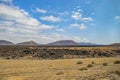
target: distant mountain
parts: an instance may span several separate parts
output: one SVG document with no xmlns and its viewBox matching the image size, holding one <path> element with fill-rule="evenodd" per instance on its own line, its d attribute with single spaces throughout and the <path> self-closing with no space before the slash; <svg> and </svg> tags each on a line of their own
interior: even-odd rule
<svg viewBox="0 0 120 80">
<path fill-rule="evenodd" d="M 31 41 L 23 42 L 15 44 L 9 41 L 4 40 L 0 40 L 0 45 L 15 45 L 28 46 L 103 46 L 105 45 L 98 44 L 87 42 L 76 42 L 72 40 L 61 40 L 50 43 L 46 44 L 38 44 L 34 41 Z M 108 45 L 109 46 L 120 46 L 120 43 L 116 43 Z"/>
<path fill-rule="evenodd" d="M 9 41 L 4 40 L 0 40 L 0 45 L 13 45 L 15 44 Z"/>
<path fill-rule="evenodd" d="M 83 46 L 96 46 L 101 44 L 97 44 L 88 42 L 78 42 L 78 45 Z"/>
<path fill-rule="evenodd" d="M 112 43 L 114 44 L 110 44 L 110 46 L 120 46 L 120 43 Z"/>
<path fill-rule="evenodd" d="M 62 40 L 58 41 L 47 44 L 49 46 L 77 46 L 78 45 L 75 41 L 71 40 Z"/>
<path fill-rule="evenodd" d="M 30 46 L 37 46 L 38 44 L 34 41 L 30 41 L 26 42 L 22 42 L 15 45 L 17 45 Z"/>
</svg>

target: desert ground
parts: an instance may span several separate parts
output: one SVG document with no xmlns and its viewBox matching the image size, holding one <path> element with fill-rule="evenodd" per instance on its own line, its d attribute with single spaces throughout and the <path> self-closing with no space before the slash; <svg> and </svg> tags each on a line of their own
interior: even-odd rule
<svg viewBox="0 0 120 80">
<path fill-rule="evenodd" d="M 120 80 L 120 47 L 38 47 L 34 46 L 30 47 L 26 46 L 1 46 L 0 49 L 0 80 Z"/>
<path fill-rule="evenodd" d="M 76 59 L 66 59 L 48 60 L 5 60 L 1 59 L 0 62 L 0 80 L 120 80 L 120 58 L 118 57 L 110 57 L 106 58 L 94 58 Z M 118 61 L 118 63 L 114 63 L 117 61 Z"/>
</svg>

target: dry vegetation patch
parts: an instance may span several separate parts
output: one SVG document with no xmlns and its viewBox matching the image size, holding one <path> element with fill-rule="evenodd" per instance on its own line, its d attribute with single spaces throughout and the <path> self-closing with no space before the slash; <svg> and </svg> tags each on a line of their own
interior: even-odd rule
<svg viewBox="0 0 120 80">
<path fill-rule="evenodd" d="M 77 59 L 67 59 L 49 60 L 5 60 L 1 59 L 0 62 L 0 80 L 33 80 L 81 80 L 79 79 L 88 80 L 92 79 L 99 80 L 105 80 L 103 79 L 112 80 L 114 77 L 117 80 L 119 80 L 120 78 L 120 69 L 119 71 L 120 65 L 113 64 L 114 61 L 119 60 L 120 60 L 119 57 L 111 57 L 109 58 L 95 58 Z M 105 67 L 102 65 L 104 63 L 107 63 L 110 64 Z M 87 67 L 89 63 L 90 64 L 94 65 L 91 68 Z M 81 65 L 77 64 L 80 60 L 82 63 Z"/>
<path fill-rule="evenodd" d="M 103 66 L 108 66 L 108 63 L 103 63 Z"/>
<path fill-rule="evenodd" d="M 82 64 L 83 62 L 82 61 L 78 61 L 77 64 Z"/>
<path fill-rule="evenodd" d="M 120 64 L 120 60 L 116 60 L 115 62 L 114 60 L 114 64 Z"/>
</svg>

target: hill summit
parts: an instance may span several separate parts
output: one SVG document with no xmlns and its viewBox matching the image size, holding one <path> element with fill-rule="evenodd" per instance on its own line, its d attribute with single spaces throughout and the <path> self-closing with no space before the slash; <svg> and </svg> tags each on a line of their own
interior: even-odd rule
<svg viewBox="0 0 120 80">
<path fill-rule="evenodd" d="M 57 46 L 74 46 L 78 45 L 75 41 L 71 40 L 59 40 L 61 41 L 56 41 L 48 44 L 46 45 Z"/>
<path fill-rule="evenodd" d="M 4 40 L 0 40 L 0 45 L 14 45 L 12 42 Z"/>
<path fill-rule="evenodd" d="M 32 41 L 23 42 L 16 44 L 18 45 L 22 45 L 25 46 L 23 45 L 28 46 L 37 46 L 38 44 L 34 41 L 30 40 Z"/>
</svg>

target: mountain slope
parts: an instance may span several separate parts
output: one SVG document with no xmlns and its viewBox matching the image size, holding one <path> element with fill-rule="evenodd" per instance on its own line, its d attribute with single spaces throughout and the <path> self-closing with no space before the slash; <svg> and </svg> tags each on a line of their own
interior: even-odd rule
<svg viewBox="0 0 120 80">
<path fill-rule="evenodd" d="M 37 46 L 38 44 L 34 41 L 29 41 L 25 42 L 22 42 L 15 45 L 17 45 L 30 46 Z"/>
<path fill-rule="evenodd" d="M 62 40 L 54 42 L 53 42 L 46 45 L 55 46 L 77 46 L 78 45 L 75 41 L 71 40 Z"/>
<path fill-rule="evenodd" d="M 0 40 L 0 45 L 13 45 L 15 44 L 9 41 L 4 40 Z"/>
<path fill-rule="evenodd" d="M 112 43 L 114 44 L 110 44 L 110 46 L 120 46 L 120 43 Z"/>
<path fill-rule="evenodd" d="M 79 42 L 78 44 L 81 46 L 99 46 L 101 44 L 97 44 L 88 42 Z"/>
</svg>

